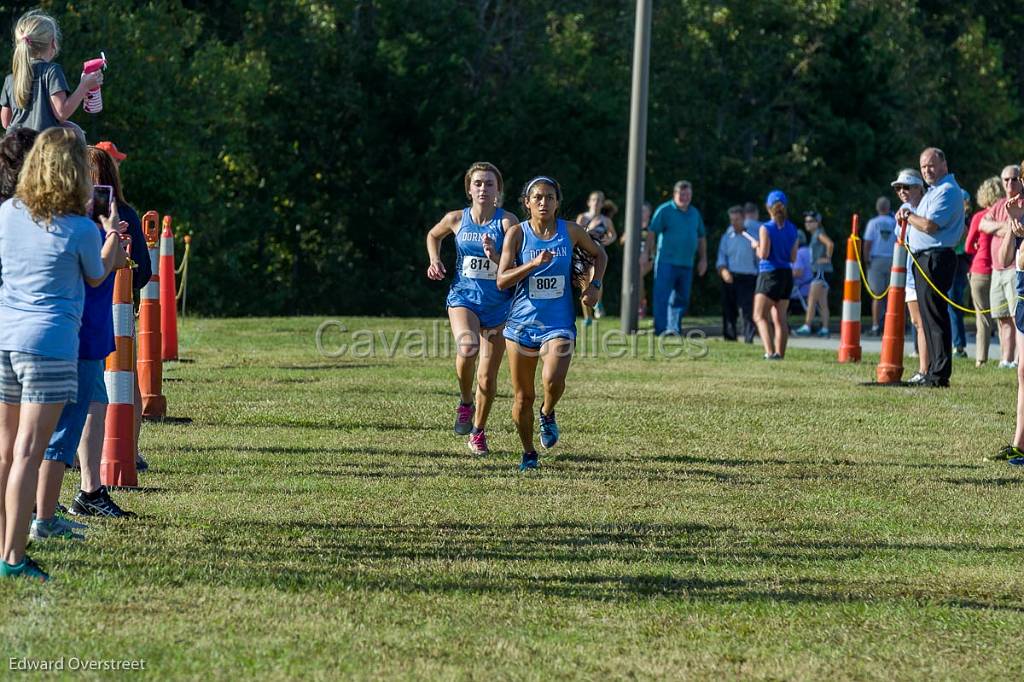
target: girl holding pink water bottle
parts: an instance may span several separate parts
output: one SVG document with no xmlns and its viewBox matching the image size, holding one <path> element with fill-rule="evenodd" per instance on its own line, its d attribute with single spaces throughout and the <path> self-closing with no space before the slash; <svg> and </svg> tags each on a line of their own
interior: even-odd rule
<svg viewBox="0 0 1024 682">
<path fill-rule="evenodd" d="M 59 52 L 61 35 L 58 24 L 52 17 L 37 11 L 30 11 L 19 19 L 14 31 L 13 72 L 6 77 L 0 96 L 0 125 L 9 130 L 25 127 L 41 132 L 49 128 L 64 125 L 66 120 L 73 114 L 89 92 L 99 87 L 103 81 L 102 71 L 84 74 L 77 88 L 71 92 L 61 65 L 51 62 Z"/>
</svg>

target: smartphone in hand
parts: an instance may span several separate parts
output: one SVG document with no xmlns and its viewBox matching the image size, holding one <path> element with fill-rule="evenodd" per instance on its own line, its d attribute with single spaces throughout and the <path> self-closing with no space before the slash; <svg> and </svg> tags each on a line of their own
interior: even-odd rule
<svg viewBox="0 0 1024 682">
<path fill-rule="evenodd" d="M 92 219 L 97 222 L 100 222 L 100 218 L 109 216 L 113 197 L 113 190 L 112 186 L 106 185 L 94 185 L 93 190 L 93 194 Z"/>
</svg>

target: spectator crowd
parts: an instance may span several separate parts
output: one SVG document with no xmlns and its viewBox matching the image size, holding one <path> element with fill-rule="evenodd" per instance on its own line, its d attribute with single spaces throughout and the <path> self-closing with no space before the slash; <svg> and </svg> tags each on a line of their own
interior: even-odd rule
<svg viewBox="0 0 1024 682">
<path fill-rule="evenodd" d="M 82 130 L 68 120 L 89 92 L 103 84 L 103 72 L 83 74 L 76 89 L 70 89 L 61 66 L 53 61 L 60 49 L 61 34 L 54 19 L 35 10 L 22 16 L 15 27 L 12 69 L 0 92 L 0 120 L 7 131 L 0 142 L 0 477 L 0 534 L 3 544 L 0 576 L 48 580 L 48 574 L 26 554 L 27 541 L 82 540 L 86 526 L 76 518 L 127 516 L 99 480 L 107 401 L 104 367 L 107 356 L 115 350 L 112 304 L 115 270 L 133 266 L 133 287 L 137 291 L 150 280 L 152 268 L 138 213 L 126 201 L 118 165 L 127 157 L 108 141 L 89 146 Z M 73 467 L 80 470 L 81 484 L 68 508 L 58 502 L 65 471 Z M 140 471 L 146 464 L 137 456 Z M 140 416 L 136 410 L 136 437 Z"/>
</svg>

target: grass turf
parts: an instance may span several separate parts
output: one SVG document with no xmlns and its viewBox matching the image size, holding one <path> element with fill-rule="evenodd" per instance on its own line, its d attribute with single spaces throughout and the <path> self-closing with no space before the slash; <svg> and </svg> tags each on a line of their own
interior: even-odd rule
<svg viewBox="0 0 1024 682">
<path fill-rule="evenodd" d="M 345 319 L 346 336 L 330 330 L 320 339 L 329 351 L 360 327 L 379 331 L 376 356 L 325 358 L 316 349 L 317 319 L 186 320 L 181 335 L 183 363 L 167 365 L 165 390 L 172 415 L 192 417 L 193 424 L 146 424 L 141 445 L 153 468 L 139 478 L 145 490 L 114 494 L 138 519 L 91 522 L 86 543 L 39 542 L 29 551 L 56 579 L 45 587 L 17 580 L 0 583 L 6 615 L 0 626 L 5 656 L 18 659 L 141 659 L 157 678 L 499 678 L 1021 679 L 1024 667 L 1012 643 L 1024 624 L 1024 589 L 1018 581 L 1023 544 L 1016 514 L 1024 502 L 1024 475 L 980 459 L 1004 443 L 1014 427 L 1015 373 L 956 360 L 952 390 L 870 388 L 874 357 L 857 366 L 838 366 L 831 352 L 795 350 L 781 363 L 763 362 L 759 347 L 708 340 L 705 354 L 647 358 L 646 345 L 618 360 L 583 352 L 574 360 L 558 415 L 564 439 L 534 475 L 518 475 L 519 446 L 512 426 L 507 363 L 489 430 L 492 456 L 475 459 L 451 431 L 456 395 L 451 359 L 387 357 L 396 332 L 417 329 L 432 343 L 430 320 Z M 67 477 L 66 502 L 77 482 Z"/>
</svg>

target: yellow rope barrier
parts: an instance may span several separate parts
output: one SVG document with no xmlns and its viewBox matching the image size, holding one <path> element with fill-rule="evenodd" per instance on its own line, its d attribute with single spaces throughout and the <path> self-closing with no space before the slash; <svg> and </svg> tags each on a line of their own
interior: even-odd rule
<svg viewBox="0 0 1024 682">
<path fill-rule="evenodd" d="M 916 269 L 916 272 L 921 275 L 927 284 L 949 305 L 963 312 L 978 314 L 990 314 L 995 310 L 1009 309 L 1009 302 L 998 308 L 994 308 L 983 310 L 965 308 L 954 302 L 943 292 L 939 290 L 921 268 L 914 257 L 913 253 L 906 249 Z M 1024 300 L 1024 298 L 1018 294 L 1016 298 L 1019 300 Z"/>
<path fill-rule="evenodd" d="M 185 253 L 183 254 L 182 261 L 180 265 L 175 272 L 176 275 L 180 275 L 185 268 L 187 263 L 190 249 L 190 243 L 185 243 Z"/>
<path fill-rule="evenodd" d="M 190 250 L 190 244 L 186 243 L 181 265 L 177 270 L 176 273 L 181 275 L 179 286 L 176 296 L 176 300 L 181 300 L 186 287 L 188 271 L 187 265 L 188 266 Z"/>
<path fill-rule="evenodd" d="M 876 300 L 882 300 L 887 294 L 891 285 L 886 287 L 886 289 L 880 294 L 876 295 L 871 289 L 868 282 L 868 279 L 862 265 L 861 256 L 858 243 L 862 240 L 856 235 L 851 235 L 850 239 L 853 241 L 856 256 L 859 270 L 861 274 L 861 280 L 866 290 L 871 297 Z"/>
</svg>

